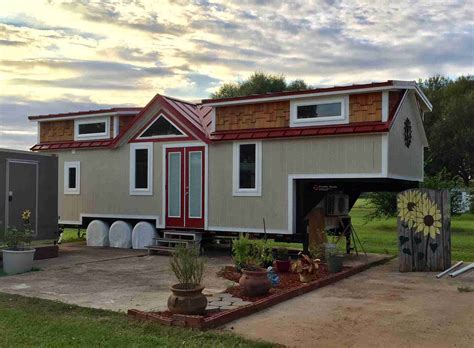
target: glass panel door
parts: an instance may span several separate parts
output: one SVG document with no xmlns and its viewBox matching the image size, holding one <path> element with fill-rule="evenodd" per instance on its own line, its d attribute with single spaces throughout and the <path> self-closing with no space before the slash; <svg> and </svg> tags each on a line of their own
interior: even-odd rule
<svg viewBox="0 0 474 348">
<path fill-rule="evenodd" d="M 188 203 L 189 217 L 192 218 L 202 218 L 202 151 L 190 151 L 188 155 L 189 171 Z"/>
<path fill-rule="evenodd" d="M 168 217 L 181 217 L 181 153 L 179 152 L 174 153 L 169 153 L 168 160 Z"/>
<path fill-rule="evenodd" d="M 184 148 L 170 148 L 166 150 L 166 227 L 185 227 L 184 198 L 184 179 L 183 175 L 185 166 L 184 161 Z"/>
</svg>

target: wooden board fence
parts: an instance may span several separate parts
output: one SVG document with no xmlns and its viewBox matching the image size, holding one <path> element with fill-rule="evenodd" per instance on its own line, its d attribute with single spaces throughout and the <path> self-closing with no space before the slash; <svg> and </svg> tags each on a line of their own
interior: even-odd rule
<svg viewBox="0 0 474 348">
<path fill-rule="evenodd" d="M 450 199 L 448 190 L 412 189 L 400 193 L 397 197 L 398 218 L 399 258 L 399 272 L 426 271 L 441 271 L 446 269 L 451 266 L 450 205 Z"/>
</svg>

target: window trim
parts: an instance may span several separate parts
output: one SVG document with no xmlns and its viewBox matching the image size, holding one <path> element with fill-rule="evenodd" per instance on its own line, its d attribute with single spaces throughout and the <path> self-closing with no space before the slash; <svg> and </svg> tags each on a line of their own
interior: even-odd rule
<svg viewBox="0 0 474 348">
<path fill-rule="evenodd" d="M 262 196 L 262 145 L 261 141 L 247 141 L 243 142 L 233 142 L 233 176 L 232 180 L 233 190 L 233 196 Z M 249 144 L 254 144 L 256 153 L 255 156 L 256 160 L 255 171 L 255 188 L 251 189 L 239 188 L 240 176 L 240 146 Z"/>
<path fill-rule="evenodd" d="M 80 193 L 80 162 L 78 161 L 67 161 L 69 162 L 64 162 L 64 169 L 63 174 L 64 174 L 63 178 L 64 184 L 64 194 L 67 195 L 79 195 Z M 69 188 L 69 169 L 71 168 L 75 168 L 76 170 L 76 188 Z"/>
<path fill-rule="evenodd" d="M 101 139 L 110 138 L 110 117 L 101 117 L 99 118 L 83 119 L 79 119 L 74 121 L 74 136 L 75 140 L 86 140 Z M 79 126 L 85 124 L 91 124 L 94 123 L 105 123 L 105 132 L 97 133 L 83 134 L 79 134 Z"/>
<path fill-rule="evenodd" d="M 130 170 L 129 175 L 130 195 L 145 196 L 153 195 L 153 143 L 131 143 L 130 146 Z M 147 160 L 148 170 L 147 177 L 148 179 L 147 188 L 135 188 L 135 169 L 136 149 L 148 149 L 148 162 Z"/>
<path fill-rule="evenodd" d="M 348 112 L 349 108 L 349 96 L 341 96 L 343 97 L 325 98 L 315 98 L 300 100 L 290 100 L 290 127 L 314 126 L 323 125 L 344 124 L 349 122 Z M 337 103 L 341 103 L 341 115 L 300 119 L 297 118 L 297 109 L 299 106 L 316 105 L 332 103 Z"/>
<path fill-rule="evenodd" d="M 186 133 L 168 118 L 162 113 L 155 118 L 150 123 L 138 136 L 137 139 L 144 140 L 149 140 L 167 138 L 180 138 L 187 137 Z M 183 134 L 179 135 L 169 134 L 167 135 L 147 136 L 148 137 L 143 136 L 143 135 L 157 120 L 162 117 L 163 118 L 179 131 Z"/>
</svg>

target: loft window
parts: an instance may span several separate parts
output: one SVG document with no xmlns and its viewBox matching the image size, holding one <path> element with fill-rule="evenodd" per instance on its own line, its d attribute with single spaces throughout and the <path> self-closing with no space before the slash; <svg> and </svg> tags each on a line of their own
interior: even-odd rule
<svg viewBox="0 0 474 348">
<path fill-rule="evenodd" d="M 336 103 L 315 104 L 311 105 L 302 105 L 297 107 L 297 119 L 304 119 L 322 117 L 336 117 L 341 115 L 342 104 L 339 102 Z"/>
<path fill-rule="evenodd" d="M 161 114 L 153 123 L 140 134 L 139 138 L 143 139 L 144 138 L 155 138 L 176 137 L 186 136 L 179 128 L 167 119 Z"/>
<path fill-rule="evenodd" d="M 153 165 L 153 148 L 151 143 L 138 143 L 136 144 L 131 144 L 130 151 L 130 195 L 152 195 Z"/>
<path fill-rule="evenodd" d="M 80 194 L 80 162 L 64 162 L 64 194 Z"/>
<path fill-rule="evenodd" d="M 107 116 L 102 118 L 86 119 L 80 119 L 75 121 L 75 139 L 78 140 L 99 139 L 110 138 L 109 119 Z"/>
<path fill-rule="evenodd" d="M 321 99 L 323 98 L 316 98 L 300 100 L 290 100 L 290 127 L 296 127 L 326 125 L 348 123 L 347 111 L 348 97 L 344 95 L 344 97 Z"/>
<path fill-rule="evenodd" d="M 261 157 L 261 142 L 250 142 L 248 143 L 234 143 L 233 166 L 233 192 L 234 196 L 261 196 L 261 168 L 262 164 Z"/>
</svg>

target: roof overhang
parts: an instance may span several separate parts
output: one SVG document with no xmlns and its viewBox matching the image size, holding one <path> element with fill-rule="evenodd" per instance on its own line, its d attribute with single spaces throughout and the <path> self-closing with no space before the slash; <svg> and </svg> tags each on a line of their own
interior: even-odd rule
<svg viewBox="0 0 474 348">
<path fill-rule="evenodd" d="M 99 117 L 108 116 L 133 116 L 138 114 L 143 108 L 113 108 L 115 109 L 97 110 L 87 111 L 71 113 L 57 114 L 42 115 L 32 116 L 28 116 L 28 119 L 33 122 L 56 121 L 61 120 L 65 120 L 87 118 Z"/>
<path fill-rule="evenodd" d="M 387 80 L 389 81 L 366 84 L 355 85 L 313 89 L 309 90 L 273 93 L 231 98 L 213 99 L 206 99 L 201 102 L 205 105 L 215 107 L 251 104 L 268 102 L 281 101 L 296 99 L 315 97 L 320 97 L 345 94 L 353 94 L 400 89 L 414 89 L 427 110 L 432 110 L 432 105 L 417 84 L 413 81 L 405 81 Z"/>
</svg>

